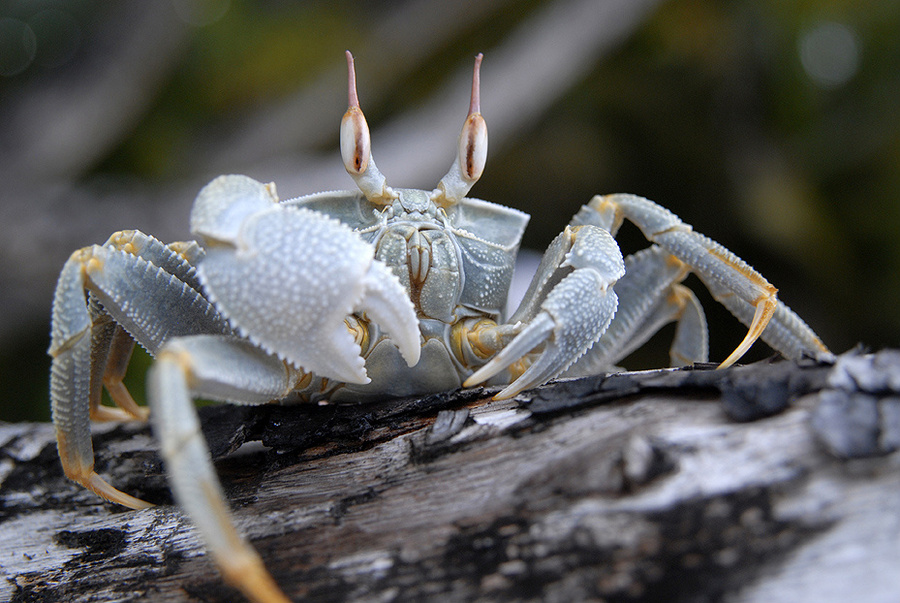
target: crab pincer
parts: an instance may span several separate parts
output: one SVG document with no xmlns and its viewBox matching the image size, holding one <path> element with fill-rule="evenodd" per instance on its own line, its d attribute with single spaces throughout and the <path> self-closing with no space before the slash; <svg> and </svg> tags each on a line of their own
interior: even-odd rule
<svg viewBox="0 0 900 603">
<path fill-rule="evenodd" d="M 351 314 L 361 311 L 387 331 L 410 367 L 417 364 L 420 352 L 418 323 L 412 303 L 396 276 L 381 262 L 374 258 L 374 249 L 359 238 L 349 227 L 334 219 L 313 211 L 278 204 L 273 185 L 265 185 L 245 176 L 229 175 L 212 180 L 199 194 L 191 216 L 192 232 L 207 244 L 207 255 L 198 272 L 205 291 L 236 331 L 262 349 L 303 370 L 350 383 L 368 383 L 360 347 L 344 320 Z"/>
</svg>

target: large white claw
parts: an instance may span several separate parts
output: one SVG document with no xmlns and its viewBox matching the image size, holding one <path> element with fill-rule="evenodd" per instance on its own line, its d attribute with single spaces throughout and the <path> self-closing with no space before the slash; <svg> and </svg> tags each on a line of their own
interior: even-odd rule
<svg viewBox="0 0 900 603">
<path fill-rule="evenodd" d="M 415 309 L 405 290 L 398 279 L 384 263 L 374 259 L 363 283 L 366 293 L 356 309 L 367 313 L 368 317 L 389 333 L 393 343 L 397 346 L 408 366 L 413 367 L 418 363 L 421 351 L 421 345 Z"/>
<path fill-rule="evenodd" d="M 208 244 L 207 254 L 197 270 L 207 294 L 240 333 L 265 350 L 294 365 L 322 376 L 350 383 L 369 383 L 360 349 L 345 323 L 346 316 L 363 310 L 388 332 L 408 363 L 413 366 L 418 360 L 420 350 L 418 324 L 413 306 L 404 288 L 388 268 L 374 258 L 374 249 L 347 226 L 338 221 L 313 211 L 275 204 L 259 204 L 257 211 L 242 215 L 239 225 L 219 226 Z M 239 189 L 247 195 L 262 198 L 271 191 L 266 186 L 242 176 L 230 176 L 239 186 L 225 187 L 233 194 Z M 208 185 L 221 189 L 224 183 L 221 178 Z M 198 198 L 198 204 L 210 194 L 204 189 Z M 242 203 L 240 193 L 232 202 Z"/>
</svg>

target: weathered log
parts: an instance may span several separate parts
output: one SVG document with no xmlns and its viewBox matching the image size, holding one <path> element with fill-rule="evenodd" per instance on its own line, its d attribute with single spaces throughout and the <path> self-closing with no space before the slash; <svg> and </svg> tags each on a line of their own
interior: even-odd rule
<svg viewBox="0 0 900 603">
<path fill-rule="evenodd" d="M 424 398 L 357 406 L 239 408 L 224 406 L 202 408 L 204 426 L 237 520 L 289 597 L 319 601 L 461 600 L 630 601 L 900 601 L 900 453 L 900 351 L 847 354 L 837 360 L 761 363 L 724 370 L 662 370 L 557 382 L 505 402 L 488 401 L 491 390 L 469 390 Z M 235 601 L 239 596 L 223 583 L 187 519 L 172 504 L 149 428 L 136 424 L 96 426 L 97 469 L 123 490 L 159 504 L 145 511 L 125 511 L 66 481 L 60 471 L 50 425 L 0 425 L 0 601 Z"/>
</svg>

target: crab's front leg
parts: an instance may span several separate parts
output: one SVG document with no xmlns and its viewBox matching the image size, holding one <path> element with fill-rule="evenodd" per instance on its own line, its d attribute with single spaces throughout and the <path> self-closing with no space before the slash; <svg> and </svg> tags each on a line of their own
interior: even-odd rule
<svg viewBox="0 0 900 603">
<path fill-rule="evenodd" d="M 609 325 L 617 309 L 618 301 L 612 286 L 624 275 L 624 261 L 616 243 L 608 231 L 587 225 L 566 228 L 550 245 L 520 306 L 506 325 L 477 327 L 467 334 L 468 343 L 475 349 L 486 351 L 501 350 L 491 360 L 467 379 L 464 386 L 471 386 L 484 381 L 521 360 L 534 351 L 540 354 L 512 383 L 498 394 L 496 398 L 507 398 L 559 375 L 599 339 Z"/>
<path fill-rule="evenodd" d="M 148 394 L 154 431 L 158 439 L 175 499 L 194 523 L 227 582 L 239 589 L 252 601 L 262 603 L 287 603 L 287 599 L 268 572 L 258 554 L 236 530 L 221 486 L 215 471 L 193 402 L 196 397 L 246 404 L 262 404 L 286 396 L 302 373 L 272 356 L 266 354 L 245 340 L 224 336 L 200 335 L 173 339 L 164 346 L 148 375 Z"/>
<path fill-rule="evenodd" d="M 385 264 L 375 259 L 375 249 L 344 224 L 317 212 L 279 203 L 272 185 L 265 185 L 245 176 L 233 175 L 217 177 L 199 193 L 191 214 L 191 232 L 206 244 L 207 253 L 198 270 L 205 291 L 236 331 L 267 352 L 311 373 L 349 383 L 369 383 L 359 345 L 344 320 L 356 312 L 382 327 L 410 366 L 417 364 L 421 350 L 418 320 L 408 293 Z"/>
<path fill-rule="evenodd" d="M 729 366 L 738 360 L 759 337 L 788 358 L 798 358 L 808 352 L 828 352 L 827 348 L 805 322 L 777 298 L 777 290 L 759 273 L 733 253 L 718 243 L 696 232 L 670 211 L 647 199 L 633 195 L 618 194 L 595 197 L 579 211 L 572 224 L 594 224 L 615 234 L 625 218 L 638 226 L 646 238 L 683 263 L 701 279 L 716 299 L 749 328 L 748 333 L 732 354 L 721 363 L 721 367 Z"/>
<path fill-rule="evenodd" d="M 252 600 L 267 603 L 286 601 L 256 553 L 236 532 L 192 403 L 198 397 L 254 405 L 286 397 L 311 370 L 321 377 L 356 383 L 368 382 L 360 347 L 345 320 L 353 313 L 364 314 L 388 332 L 411 367 L 417 362 L 421 348 L 418 321 L 406 291 L 387 266 L 374 258 L 374 249 L 347 226 L 318 213 L 279 204 L 273 188 L 243 176 L 222 176 L 205 187 L 196 199 L 191 218 L 192 231 L 206 243 L 207 253 L 199 268 L 199 276 L 210 296 L 241 337 L 201 335 L 171 339 L 161 350 L 149 376 L 148 391 L 155 431 L 159 439 L 175 497 L 194 522 L 227 580 Z"/>
</svg>

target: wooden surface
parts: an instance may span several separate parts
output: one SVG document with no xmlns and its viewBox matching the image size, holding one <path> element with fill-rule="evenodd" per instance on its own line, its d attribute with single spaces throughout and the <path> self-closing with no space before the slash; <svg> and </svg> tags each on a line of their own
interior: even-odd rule
<svg viewBox="0 0 900 603">
<path fill-rule="evenodd" d="M 900 352 L 889 351 L 873 356 L 850 354 L 833 362 L 762 363 L 725 370 L 655 371 L 555 383 L 504 403 L 485 401 L 491 390 L 473 390 L 415 400 L 351 407 L 209 407 L 202 412 L 218 468 L 241 529 L 257 547 L 277 581 L 295 600 L 336 601 L 480 600 L 605 601 L 875 602 L 900 601 L 900 454 Z M 0 601 L 236 601 L 237 594 L 223 584 L 188 521 L 172 506 L 150 429 L 139 424 L 96 426 L 97 470 L 123 490 L 160 504 L 145 511 L 129 511 L 109 504 L 63 479 L 50 426 L 41 424 L 0 424 Z"/>
</svg>

